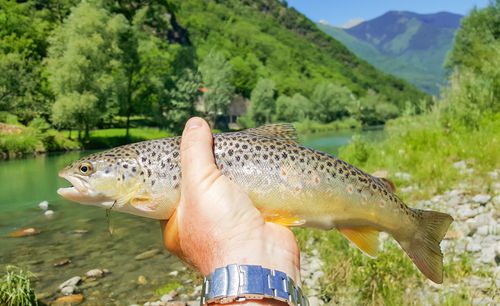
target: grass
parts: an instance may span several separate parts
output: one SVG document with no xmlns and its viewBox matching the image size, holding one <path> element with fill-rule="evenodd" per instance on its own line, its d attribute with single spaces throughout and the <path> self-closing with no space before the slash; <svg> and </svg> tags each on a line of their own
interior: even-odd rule
<svg viewBox="0 0 500 306">
<path fill-rule="evenodd" d="M 34 276 L 28 271 L 24 271 L 21 269 L 14 266 L 6 266 L 6 273 L 0 280 L 0 305 L 38 305 L 34 292 L 32 288 L 30 278 Z"/>
<path fill-rule="evenodd" d="M 348 119 L 339 120 L 328 123 L 321 123 L 307 119 L 301 122 L 295 122 L 294 125 L 298 133 L 309 133 L 322 132 L 342 130 L 351 129 L 361 129 L 361 123 L 353 118 L 346 118 Z"/>
<path fill-rule="evenodd" d="M 354 137 L 353 141 L 341 150 L 340 158 L 369 173 L 379 170 L 386 170 L 390 179 L 394 181 L 399 188 L 416 184 L 418 188 L 406 194 L 398 193 L 402 199 L 411 206 L 415 201 L 428 198 L 452 188 L 456 188 L 459 183 L 467 182 L 475 192 L 486 191 L 491 182 L 487 172 L 500 168 L 500 114 L 483 118 L 477 129 L 460 127 L 452 129 L 443 127 L 436 112 L 431 112 L 420 116 L 404 117 L 389 122 L 386 126 L 387 137 L 380 143 L 363 142 L 359 137 Z M 304 253 L 312 247 L 318 250 L 321 259 L 325 263 L 323 267 L 324 275 L 320 281 L 323 300 L 333 304 L 346 304 L 397 305 L 426 303 L 448 305 L 468 305 L 472 302 L 471 289 L 466 287 L 463 280 L 472 276 L 485 277 L 493 277 L 492 272 L 475 266 L 471 254 L 459 254 L 444 263 L 445 281 L 451 286 L 455 284 L 452 291 L 447 287 L 430 287 L 426 279 L 417 269 L 405 253 L 391 237 L 385 240 L 377 259 L 372 259 L 363 254 L 351 244 L 337 231 L 326 232 L 309 229 L 294 229 L 300 248 Z M 472 175 L 460 171 L 452 165 L 459 161 L 465 161 L 468 166 L 474 169 Z M 410 181 L 395 175 L 398 171 L 412 175 Z M 493 286 L 489 291 L 493 296 L 497 287 Z M 431 295 L 439 300 L 426 301 Z M 434 294 L 428 294 L 430 289 Z"/>
</svg>

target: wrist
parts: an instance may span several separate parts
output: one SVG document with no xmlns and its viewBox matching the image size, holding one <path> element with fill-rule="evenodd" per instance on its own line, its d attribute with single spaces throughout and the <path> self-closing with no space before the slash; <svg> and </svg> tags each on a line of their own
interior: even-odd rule
<svg viewBox="0 0 500 306">
<path fill-rule="evenodd" d="M 301 285 L 300 270 L 300 259 L 298 251 L 295 250 L 296 245 L 288 245 L 291 241 L 279 241 L 275 239 L 269 239 L 263 230 L 261 235 L 258 234 L 243 240 L 239 237 L 237 241 L 227 240 L 220 242 L 213 252 L 207 256 L 202 256 L 203 260 L 198 268 L 204 276 L 214 272 L 218 268 L 227 266 L 232 264 L 245 265 L 259 265 L 266 268 L 281 271 L 287 274 L 297 285 Z M 291 231 L 283 227 L 282 230 Z"/>
</svg>

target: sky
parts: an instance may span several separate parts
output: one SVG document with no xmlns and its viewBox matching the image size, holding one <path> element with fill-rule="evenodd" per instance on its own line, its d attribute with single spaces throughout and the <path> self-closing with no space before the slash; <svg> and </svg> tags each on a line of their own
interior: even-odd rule
<svg viewBox="0 0 500 306">
<path fill-rule="evenodd" d="M 332 25 L 340 25 L 344 24 L 351 19 L 361 18 L 368 20 L 375 18 L 390 10 L 405 11 L 409 11 L 417 13 L 434 13 L 444 11 L 465 15 L 475 6 L 482 8 L 488 6 L 489 0 L 287 0 L 288 5 L 296 9 L 307 16 L 311 20 L 316 22 L 321 20 L 325 20 Z"/>
</svg>

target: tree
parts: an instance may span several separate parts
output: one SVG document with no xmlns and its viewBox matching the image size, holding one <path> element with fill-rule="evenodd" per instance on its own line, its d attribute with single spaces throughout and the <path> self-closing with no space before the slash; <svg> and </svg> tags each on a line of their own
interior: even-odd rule
<svg viewBox="0 0 500 306">
<path fill-rule="evenodd" d="M 42 73 L 41 61 L 45 55 L 47 43 L 46 38 L 48 24 L 39 18 L 34 18 L 35 8 L 29 3 L 17 3 L 13 1 L 0 0 L 0 111 L 6 111 L 16 114 L 21 122 L 26 124 L 34 118 L 47 113 L 49 109 L 47 101 L 51 101 L 51 96 L 44 85 L 46 81 Z"/>
<path fill-rule="evenodd" d="M 307 118 L 307 111 L 310 107 L 310 100 L 300 94 L 295 94 L 294 96 L 290 97 L 283 95 L 279 96 L 276 102 L 276 118 L 278 121 L 293 122 L 298 122 L 302 121 Z"/>
<path fill-rule="evenodd" d="M 56 102 L 53 109 L 55 113 L 65 104 L 66 116 L 72 119 L 64 120 L 56 119 L 60 122 L 70 122 L 74 120 L 78 125 L 78 129 L 84 129 L 86 138 L 88 138 L 90 128 L 94 126 L 101 120 L 106 120 L 118 112 L 114 74 L 121 69 L 119 58 L 122 52 L 119 47 L 119 36 L 128 31 L 128 25 L 123 16 L 112 16 L 104 10 L 83 1 L 76 7 L 65 21 L 55 29 L 49 40 L 51 44 L 47 61 L 47 69 L 52 89 L 56 96 Z M 70 107 L 66 105 L 72 100 L 75 105 Z"/>
<path fill-rule="evenodd" d="M 325 123 L 340 119 L 349 114 L 347 108 L 355 98 L 349 89 L 341 85 L 330 83 L 321 83 L 316 86 L 312 95 L 311 101 L 312 111 L 314 119 L 319 121 Z"/>
<path fill-rule="evenodd" d="M 185 123 L 189 118 L 195 114 L 195 104 L 197 99 L 200 94 L 199 90 L 201 82 L 201 75 L 190 69 L 186 69 L 181 75 L 174 78 L 175 87 L 169 91 L 169 102 L 164 116 L 169 124 L 168 128 L 173 131 L 181 133 Z"/>
<path fill-rule="evenodd" d="M 223 115 L 227 115 L 228 108 L 234 95 L 234 86 L 231 82 L 232 73 L 232 69 L 230 64 L 220 52 L 210 51 L 208 55 L 203 60 L 199 66 L 199 71 L 201 74 L 205 91 L 203 95 L 205 105 L 205 109 L 211 118 L 211 123 L 214 127 L 218 116 Z"/>
<path fill-rule="evenodd" d="M 259 79 L 257 83 L 255 88 L 251 91 L 250 108 L 250 115 L 253 121 L 258 124 L 270 123 L 271 121 L 272 115 L 274 115 L 276 109 L 276 105 L 274 97 L 275 91 L 275 85 L 274 81 L 266 79 Z"/>
</svg>

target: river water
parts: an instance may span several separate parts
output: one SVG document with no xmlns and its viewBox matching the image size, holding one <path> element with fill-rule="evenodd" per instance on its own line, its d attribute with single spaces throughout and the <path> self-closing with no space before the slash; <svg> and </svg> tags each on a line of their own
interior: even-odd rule
<svg viewBox="0 0 500 306">
<path fill-rule="evenodd" d="M 84 276 L 86 272 L 92 269 L 108 269 L 111 273 L 97 280 L 86 280 L 78 286 L 79 291 L 85 298 L 85 304 L 127 304 L 140 303 L 160 298 L 154 291 L 166 283 L 174 281 L 180 283 L 188 281 L 189 273 L 183 273 L 183 265 L 163 247 L 158 221 L 116 212 L 107 220 L 105 210 L 97 207 L 81 205 L 62 199 L 55 191 L 60 187 L 70 186 L 67 182 L 57 176 L 57 172 L 70 162 L 90 152 L 71 152 L 62 154 L 53 154 L 31 158 L 0 162 L 0 275 L 3 275 L 6 265 L 14 265 L 28 269 L 37 276 L 34 285 L 36 294 L 45 301 L 52 301 L 61 296 L 57 286 L 74 276 Z M 331 133 L 302 135 L 301 142 L 305 145 L 335 155 L 340 147 L 348 143 L 356 132 L 347 131 Z M 41 231 L 38 235 L 15 238 L 6 237 L 10 232 L 27 227 L 35 227 Z M 383 138 L 383 132 L 379 129 L 360 132 L 361 137 L 370 141 L 377 141 Z M 37 205 L 42 201 L 49 201 L 49 208 L 55 212 L 48 218 Z M 138 260 L 134 257 L 150 250 L 153 255 L 146 259 Z M 60 266 L 53 265 L 69 259 L 70 263 Z M 182 271 L 176 276 L 169 276 L 171 271 Z"/>
</svg>

